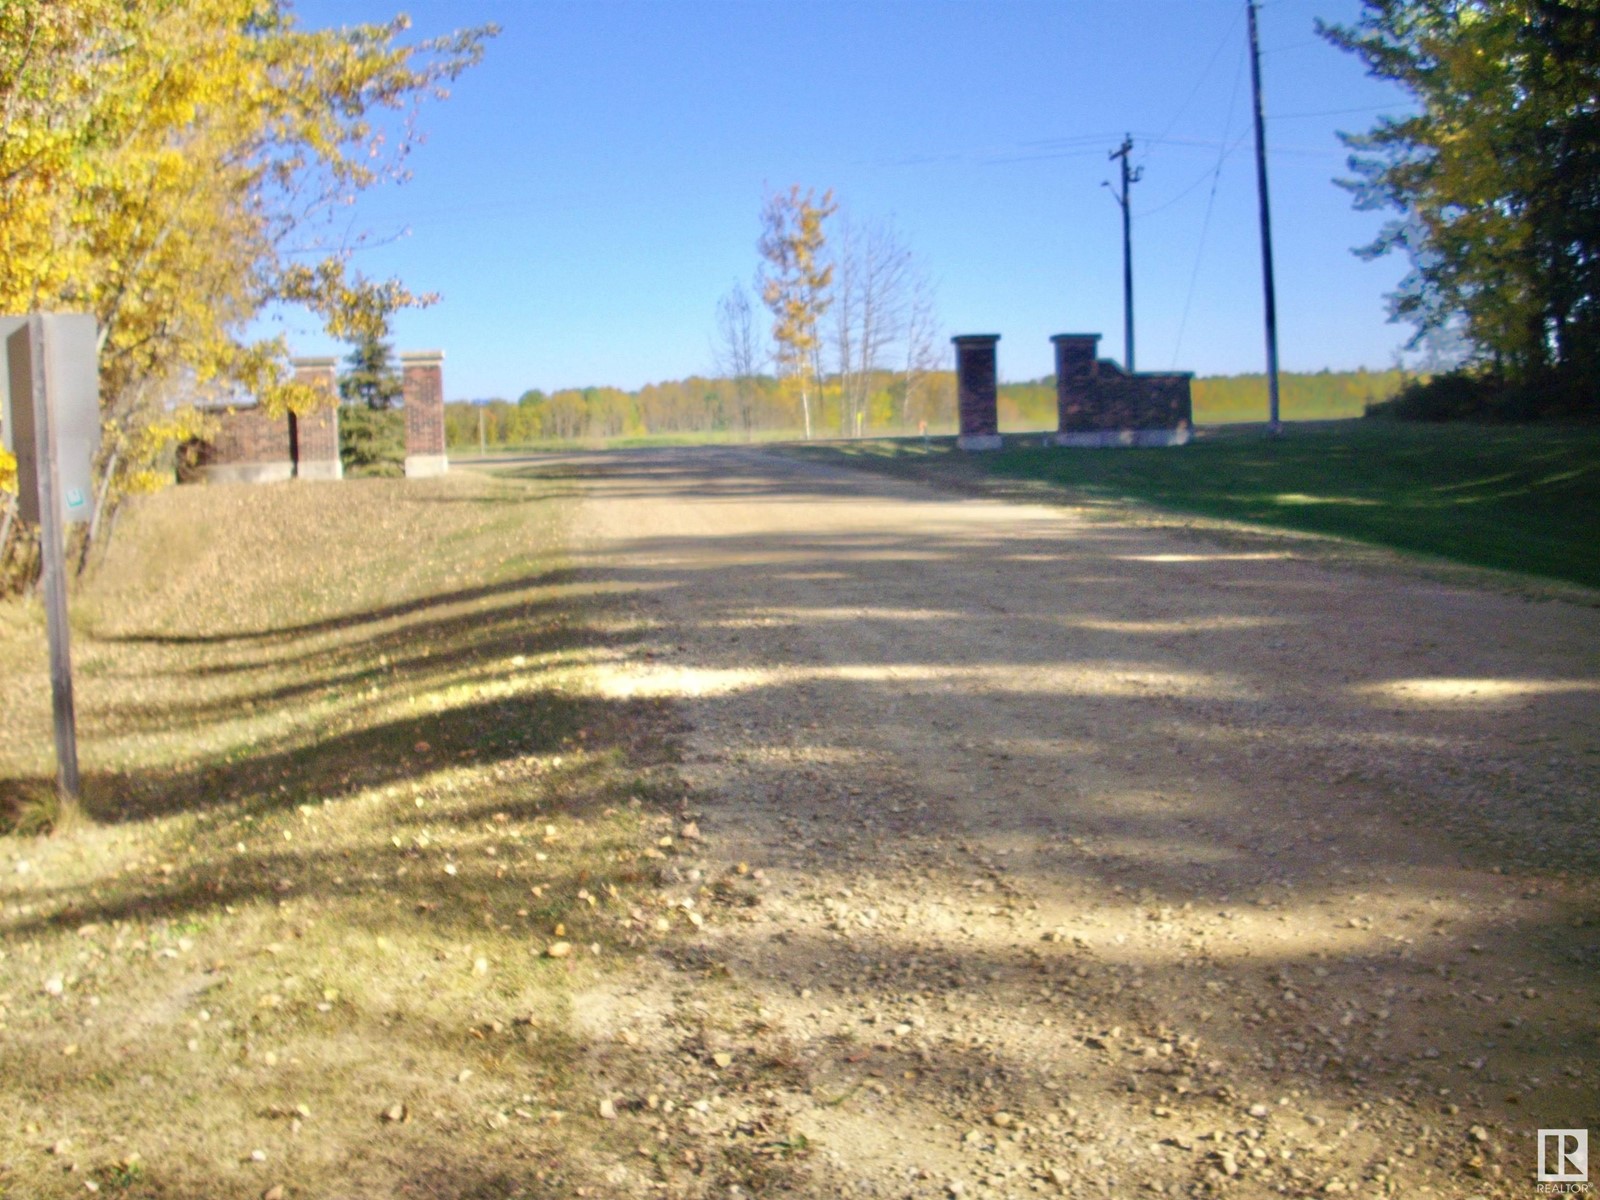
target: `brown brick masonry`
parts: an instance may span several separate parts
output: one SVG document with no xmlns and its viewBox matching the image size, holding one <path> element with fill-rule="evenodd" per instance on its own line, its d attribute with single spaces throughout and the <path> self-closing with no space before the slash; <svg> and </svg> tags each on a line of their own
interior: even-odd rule
<svg viewBox="0 0 1600 1200">
<path fill-rule="evenodd" d="M 229 408 L 219 413 L 219 429 L 212 441 L 193 447 L 193 464 L 205 479 L 222 482 L 267 482 L 295 477 L 326 480 L 343 478 L 339 455 L 339 407 L 335 404 L 298 417 L 270 418 L 254 405 Z M 448 466 L 445 450 L 441 351 L 401 354 L 406 441 L 406 475 L 415 477 L 442 473 Z M 336 392 L 336 358 L 329 357 L 293 359 L 296 380 L 332 395 Z"/>
<path fill-rule="evenodd" d="M 339 455 L 338 408 L 336 404 L 290 419 L 291 452 L 297 477 L 308 479 L 342 479 L 342 466 Z M 293 360 L 296 382 L 310 386 L 332 397 L 337 395 L 336 359 L 330 358 L 298 358 Z"/>
<path fill-rule="evenodd" d="M 1051 339 L 1055 348 L 1059 431 L 1050 439 L 1054 444 L 1085 446 L 1182 444 L 1188 440 L 1192 421 L 1190 373 L 1126 373 L 1117 363 L 1097 357 L 1098 334 L 1058 334 Z"/>
<path fill-rule="evenodd" d="M 445 451 L 444 415 L 442 385 L 442 351 L 427 351 L 401 354 L 406 434 L 406 452 L 405 471 L 409 478 L 443 473 L 448 467 Z"/>
<path fill-rule="evenodd" d="M 957 335 L 951 339 L 956 348 L 959 431 L 957 445 L 964 450 L 982 450 L 999 449 L 1002 443 L 998 431 L 997 398 L 997 344 L 1000 339 L 998 334 Z"/>
</svg>

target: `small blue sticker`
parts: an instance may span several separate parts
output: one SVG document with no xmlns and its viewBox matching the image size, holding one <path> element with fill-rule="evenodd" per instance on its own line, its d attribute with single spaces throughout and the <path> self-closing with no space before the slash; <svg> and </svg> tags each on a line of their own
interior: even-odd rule
<svg viewBox="0 0 1600 1200">
<path fill-rule="evenodd" d="M 68 509 L 75 509 L 83 507 L 86 503 L 86 496 L 83 489 L 77 488 L 67 489 L 65 500 Z"/>
</svg>

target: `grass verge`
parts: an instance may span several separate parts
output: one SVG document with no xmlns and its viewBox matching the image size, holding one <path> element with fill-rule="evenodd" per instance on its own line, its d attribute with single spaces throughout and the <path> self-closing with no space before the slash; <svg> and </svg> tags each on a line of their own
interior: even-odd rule
<svg viewBox="0 0 1600 1200">
<path fill-rule="evenodd" d="M 0 1197 L 472 1197 L 581 1196 L 633 1152 L 597 1114 L 604 1084 L 590 1076 L 571 1018 L 575 995 L 690 919 L 658 890 L 674 854 L 674 806 L 682 801 L 666 714 L 654 701 L 605 700 L 586 685 L 587 663 L 623 654 L 635 632 L 595 584 L 570 571 L 564 549 L 571 504 L 534 482 L 458 474 L 437 480 L 172 489 L 130 513 L 108 560 L 73 605 L 86 823 L 46 838 L 13 826 L 0 845 Z M 41 614 L 21 601 L 0 605 L 0 669 L 9 735 L 0 745 L 0 811 L 44 823 L 53 768 Z"/>
<path fill-rule="evenodd" d="M 1281 439 L 1267 439 L 1259 426 L 1214 428 L 1181 449 L 1084 450 L 1045 448 L 1036 437 L 991 454 L 961 455 L 949 438 L 925 444 L 919 439 L 795 448 L 794 453 L 931 478 L 965 474 L 1043 482 L 1078 500 L 1100 503 L 1134 501 L 1171 511 L 1344 538 L 1469 564 L 1600 588 L 1600 429 L 1397 424 L 1372 420 L 1291 427 Z"/>
</svg>

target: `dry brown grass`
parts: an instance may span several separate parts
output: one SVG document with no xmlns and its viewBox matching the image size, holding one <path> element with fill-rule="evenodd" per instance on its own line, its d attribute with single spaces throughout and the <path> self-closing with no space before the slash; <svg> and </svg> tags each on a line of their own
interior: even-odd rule
<svg viewBox="0 0 1600 1200">
<path fill-rule="evenodd" d="M 586 663 L 623 652 L 627 630 L 562 562 L 568 502 L 532 483 L 458 475 L 435 481 L 170 490 L 130 515 L 109 558 L 74 603 L 86 825 L 55 836 L 0 836 L 0 1197 L 226 1197 L 559 1196 L 586 1189 L 609 1138 L 569 1020 L 572 993 L 667 933 L 654 899 L 678 793 L 661 712 L 649 702 L 602 701 L 585 688 Z M 53 773 L 41 619 L 32 605 L 0 604 L 0 683 L 7 701 L 0 792 L 38 823 Z"/>
</svg>

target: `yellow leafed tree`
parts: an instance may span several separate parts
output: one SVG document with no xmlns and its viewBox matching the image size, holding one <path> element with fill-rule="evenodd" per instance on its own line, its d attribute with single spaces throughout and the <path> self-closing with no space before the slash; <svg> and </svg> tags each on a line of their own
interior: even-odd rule
<svg viewBox="0 0 1600 1200">
<path fill-rule="evenodd" d="M 763 261 L 760 283 L 763 300 L 774 316 L 773 335 L 780 378 L 799 393 L 807 439 L 812 435 L 811 397 L 821 382 L 818 323 L 832 302 L 829 292 L 834 268 L 821 255 L 826 239 L 822 223 L 838 209 L 830 189 L 818 200 L 813 192 L 792 184 L 788 192 L 769 195 L 762 213 L 763 232 L 757 246 Z"/>
<path fill-rule="evenodd" d="M 264 307 L 282 304 L 306 306 L 338 338 L 381 332 L 394 309 L 430 302 L 395 280 L 370 280 L 351 267 L 348 247 L 324 239 L 331 213 L 364 187 L 401 176 L 400 163 L 412 137 L 408 113 L 479 59 L 493 26 L 406 45 L 407 20 L 335 30 L 301 30 L 283 0 L 0 0 L 0 312 L 89 311 L 99 320 L 103 419 L 102 494 L 110 500 L 157 485 L 173 443 L 198 433 L 204 421 L 185 401 L 207 390 L 251 394 L 274 413 L 305 410 L 327 399 L 292 382 L 282 340 L 248 340 L 245 330 Z"/>
</svg>

